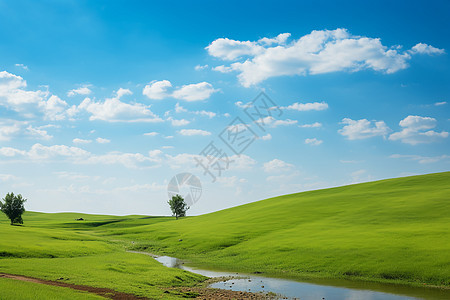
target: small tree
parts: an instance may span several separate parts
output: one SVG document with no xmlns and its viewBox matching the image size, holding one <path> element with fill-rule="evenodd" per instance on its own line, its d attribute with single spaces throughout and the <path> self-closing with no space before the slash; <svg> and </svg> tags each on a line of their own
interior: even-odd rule
<svg viewBox="0 0 450 300">
<path fill-rule="evenodd" d="M 11 226 L 15 223 L 23 224 L 22 215 L 25 212 L 24 203 L 28 200 L 24 198 L 20 194 L 15 196 L 14 193 L 8 193 L 3 200 L 4 202 L 0 201 L 0 210 L 7 215 L 7 216 L 11 221 Z"/>
<path fill-rule="evenodd" d="M 180 217 L 184 217 L 186 214 L 186 212 L 189 208 L 185 202 L 182 196 L 178 195 L 175 195 L 168 201 L 168 205 L 169 204 L 173 214 L 176 218 L 177 219 Z"/>
</svg>

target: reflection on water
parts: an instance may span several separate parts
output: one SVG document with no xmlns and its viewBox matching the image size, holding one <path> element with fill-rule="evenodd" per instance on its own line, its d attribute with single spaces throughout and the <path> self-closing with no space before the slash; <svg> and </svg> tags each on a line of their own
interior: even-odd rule
<svg viewBox="0 0 450 300">
<path fill-rule="evenodd" d="M 210 287 L 215 288 L 227 289 L 235 291 L 262 292 L 271 292 L 280 295 L 280 299 L 322 300 L 320 299 L 333 300 L 410 300 L 415 299 L 446 300 L 450 299 L 450 290 L 429 289 L 410 287 L 400 285 L 360 282 L 341 280 L 321 280 L 313 283 L 301 282 L 284 279 L 272 278 L 237 273 L 212 271 L 188 267 L 180 260 L 173 257 L 152 255 L 154 258 L 165 266 L 173 268 L 177 268 L 210 277 L 224 277 L 237 276 L 246 278 L 232 279 L 211 284 Z"/>
</svg>

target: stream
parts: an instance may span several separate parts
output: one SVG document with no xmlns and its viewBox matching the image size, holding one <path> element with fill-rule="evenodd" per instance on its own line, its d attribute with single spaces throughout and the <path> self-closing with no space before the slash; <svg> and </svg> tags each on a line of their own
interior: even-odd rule
<svg viewBox="0 0 450 300">
<path fill-rule="evenodd" d="M 344 280 L 316 280 L 308 282 L 302 282 L 286 279 L 272 278 L 251 274 L 214 271 L 185 266 L 183 261 L 173 257 L 165 256 L 158 256 L 143 252 L 134 252 L 150 255 L 166 267 L 182 269 L 194 273 L 209 277 L 235 277 L 225 281 L 220 281 L 212 284 L 208 287 L 215 288 L 226 289 L 235 291 L 254 292 L 271 292 L 279 295 L 279 299 L 324 300 L 407 300 L 417 299 L 440 300 L 450 299 L 450 291 L 440 289 L 412 287 L 401 285 L 364 282 Z"/>
</svg>

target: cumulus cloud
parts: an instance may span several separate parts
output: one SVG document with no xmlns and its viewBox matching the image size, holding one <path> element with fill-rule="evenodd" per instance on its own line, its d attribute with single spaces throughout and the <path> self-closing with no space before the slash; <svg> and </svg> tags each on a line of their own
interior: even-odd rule
<svg viewBox="0 0 450 300">
<path fill-rule="evenodd" d="M 74 109 L 76 113 L 84 111 L 90 114 L 89 118 L 91 121 L 98 120 L 110 122 L 164 122 L 161 118 L 156 115 L 149 109 L 151 107 L 140 103 L 126 103 L 120 100 L 122 96 L 133 94 L 130 90 L 121 88 L 116 92 L 116 96 L 112 98 L 108 98 L 103 101 L 94 101 L 89 98 L 85 98 L 81 104 Z"/>
<path fill-rule="evenodd" d="M 143 95 L 144 95 L 151 99 L 156 99 L 158 100 L 170 97 L 187 101 L 196 101 L 208 99 L 212 94 L 219 90 L 213 88 L 211 84 L 207 82 L 202 82 L 194 84 L 183 85 L 183 86 L 179 88 L 173 89 L 170 81 L 166 80 L 161 81 L 153 81 L 144 87 L 143 91 Z"/>
<path fill-rule="evenodd" d="M 269 132 L 268 134 L 261 137 L 261 140 L 271 140 L 272 138 L 272 136 Z"/>
<path fill-rule="evenodd" d="M 302 111 L 310 111 L 312 110 L 319 111 L 328 109 L 328 104 L 325 102 L 314 102 L 312 103 L 294 103 L 286 107 L 281 107 L 281 109 L 291 110 Z"/>
<path fill-rule="evenodd" d="M 197 65 L 195 66 L 195 70 L 198 71 L 205 69 L 209 68 L 208 67 L 207 63 L 206 65 Z"/>
<path fill-rule="evenodd" d="M 0 147 L 0 156 L 12 158 L 27 159 L 34 161 L 43 161 L 62 159 L 77 164 L 106 164 L 104 165 L 120 164 L 128 168 L 151 167 L 157 166 L 161 162 L 161 158 L 151 152 L 147 155 L 139 153 L 133 153 L 111 152 L 105 154 L 97 155 L 91 153 L 81 148 L 63 145 L 57 145 L 47 146 L 37 143 L 32 146 L 29 150 L 24 150 L 8 147 Z"/>
<path fill-rule="evenodd" d="M 144 133 L 144 136 L 155 136 L 159 134 L 158 132 L 147 132 L 149 133 Z"/>
<path fill-rule="evenodd" d="M 7 141 L 11 140 L 12 137 L 16 135 L 21 131 L 21 127 L 22 123 L 17 121 L 7 121 L 9 122 L 4 121 L 0 121 L 0 141 Z"/>
<path fill-rule="evenodd" d="M 273 128 L 280 126 L 285 126 L 298 124 L 296 123 L 299 121 L 295 120 L 289 120 L 291 119 L 281 120 L 275 119 L 275 118 L 271 116 L 266 116 L 268 117 L 261 118 L 255 121 L 257 123 L 261 125 L 262 126 L 267 126 Z"/>
<path fill-rule="evenodd" d="M 419 43 L 414 46 L 413 46 L 409 52 L 413 54 L 417 53 L 422 54 L 444 54 L 446 50 L 433 47 L 433 46 L 422 43 Z"/>
<path fill-rule="evenodd" d="M 438 140 L 444 138 L 448 137 L 449 133 L 445 131 L 438 132 L 431 130 L 435 127 L 437 122 L 435 118 L 410 115 L 404 119 L 400 121 L 399 125 L 403 128 L 401 131 L 393 133 L 389 136 L 389 139 L 394 141 L 399 140 L 404 143 L 414 145 L 422 143 L 430 143 Z"/>
<path fill-rule="evenodd" d="M 170 96 L 170 90 L 172 86 L 171 82 L 167 80 L 157 81 L 155 80 L 146 85 L 143 90 L 143 95 L 144 95 L 151 99 L 155 99 L 158 100 L 163 99 Z"/>
<path fill-rule="evenodd" d="M 73 143 L 78 144 L 87 144 L 92 142 L 92 140 L 81 139 L 79 138 L 74 138 L 73 141 Z"/>
<path fill-rule="evenodd" d="M 51 95 L 48 91 L 36 90 L 37 91 L 27 90 L 27 82 L 22 77 L 3 71 L 0 74 L 0 105 L 12 110 L 23 114 L 24 116 L 29 117 L 33 116 L 37 113 L 43 114 L 45 119 L 52 120 L 64 120 L 66 117 L 66 108 L 68 105 L 66 102 L 55 95 Z"/>
<path fill-rule="evenodd" d="M 197 129 L 181 129 L 181 130 L 177 132 L 179 132 L 179 134 L 186 136 L 193 136 L 198 135 L 203 136 L 207 136 L 211 135 L 211 132 L 203 130 Z"/>
<path fill-rule="evenodd" d="M 299 125 L 300 128 L 317 128 L 322 127 L 322 124 L 319 122 L 314 122 L 316 123 L 306 124 Z"/>
<path fill-rule="evenodd" d="M 178 89 L 173 92 L 173 97 L 178 99 L 182 99 L 188 101 L 195 101 L 204 100 L 210 97 L 214 93 L 219 90 L 214 89 L 210 83 L 205 82 L 201 82 L 201 83 L 185 85 Z"/>
<path fill-rule="evenodd" d="M 111 141 L 109 139 L 98 137 L 97 139 L 96 137 L 96 142 L 102 144 L 110 143 Z"/>
<path fill-rule="evenodd" d="M 190 123 L 191 122 L 185 119 L 176 120 L 176 119 L 169 118 L 169 121 L 170 119 L 172 125 L 175 126 L 182 126 L 186 125 Z"/>
<path fill-rule="evenodd" d="M 61 100 L 58 96 L 54 95 L 53 95 L 49 97 L 47 101 L 43 101 L 38 104 L 42 107 L 45 115 L 45 118 L 49 120 L 63 120 L 67 117 L 66 116 L 65 110 L 68 105 L 65 101 Z"/>
<path fill-rule="evenodd" d="M 364 139 L 373 137 L 378 136 L 386 136 L 391 130 L 385 123 L 384 121 L 369 121 L 366 119 L 357 120 L 353 120 L 349 118 L 344 118 L 341 123 L 346 125 L 342 129 L 338 130 L 339 133 L 347 138 L 347 139 L 352 140 Z"/>
<path fill-rule="evenodd" d="M 401 51 L 399 46 L 388 47 L 382 44 L 380 39 L 351 35 L 347 29 L 338 29 L 334 30 L 316 30 L 299 38 L 288 42 L 290 34 L 286 33 L 279 35 L 275 38 L 263 38 L 257 41 L 240 41 L 227 38 L 218 38 L 205 48 L 211 56 L 230 62 L 229 66 L 223 65 L 213 69 L 222 72 L 236 71 L 241 84 L 246 87 L 252 86 L 272 77 L 291 75 L 300 75 L 319 74 L 342 71 L 354 72 L 367 69 L 385 73 L 394 73 L 408 67 L 408 62 L 414 54 L 441 54 L 445 51 L 426 44 L 419 43 L 409 50 Z"/>
<path fill-rule="evenodd" d="M 67 96 L 72 97 L 76 95 L 88 95 L 92 92 L 91 91 L 89 87 L 91 85 L 85 85 L 78 88 L 68 91 Z"/>
<path fill-rule="evenodd" d="M 30 122 L 11 120 L 0 120 L 0 141 L 8 141 L 14 138 L 25 136 L 31 137 L 37 139 L 45 140 L 49 140 L 53 138 L 53 136 L 49 134 L 44 128 L 48 126 L 34 127 L 28 123 Z"/>
<path fill-rule="evenodd" d="M 294 166 L 291 164 L 285 162 L 285 161 L 277 159 L 274 159 L 270 161 L 263 164 L 263 168 L 265 172 L 270 173 L 278 173 L 285 172 L 291 170 Z"/>
<path fill-rule="evenodd" d="M 53 138 L 53 136 L 48 134 L 49 133 L 45 130 L 39 128 L 35 128 L 30 125 L 26 128 L 26 132 L 30 135 L 36 138 L 45 140 L 49 140 Z"/>
<path fill-rule="evenodd" d="M 305 144 L 308 144 L 313 146 L 317 146 L 323 143 L 323 141 L 321 140 L 316 139 L 318 138 L 308 138 L 306 139 L 305 140 Z"/>
<path fill-rule="evenodd" d="M 211 118 L 215 117 L 217 114 L 213 112 L 209 111 L 202 110 L 200 111 L 190 111 L 186 109 L 178 103 L 176 103 L 175 108 L 175 112 L 178 113 L 188 113 L 203 116 L 207 116 L 205 117 Z"/>
</svg>

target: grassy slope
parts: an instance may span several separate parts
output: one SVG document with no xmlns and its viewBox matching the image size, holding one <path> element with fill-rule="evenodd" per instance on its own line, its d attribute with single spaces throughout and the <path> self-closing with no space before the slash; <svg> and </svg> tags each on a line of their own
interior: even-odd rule
<svg viewBox="0 0 450 300">
<path fill-rule="evenodd" d="M 450 172 L 442 173 L 395 179 L 277 197 L 206 215 L 175 220 L 169 217 L 117 216 L 86 215 L 75 213 L 48 214 L 28 212 L 24 215 L 25 227 L 9 226 L 6 218 L 0 214 L 0 271 L 54 280 L 60 277 L 69 278 L 67 282 L 109 288 L 145 296 L 172 298 L 176 296 L 163 293 L 165 286 L 192 285 L 202 280 L 202 277 L 178 270 L 165 268 L 147 256 L 125 252 L 124 248 L 144 250 L 186 258 L 202 266 L 226 270 L 249 272 L 259 271 L 274 276 L 298 278 L 357 278 L 376 281 L 392 281 L 416 284 L 450 285 L 450 216 Z M 74 221 L 81 216 L 86 221 Z"/>
<path fill-rule="evenodd" d="M 387 280 L 450 286 L 450 172 L 386 180 L 342 187 L 282 196 L 202 216 L 114 231 L 124 237 L 141 243 L 134 247 L 160 253 L 165 253 L 189 259 L 195 263 L 214 268 L 250 272 L 258 271 L 277 276 L 300 278 L 307 277 L 340 277 L 361 278 L 378 281 Z"/>
<path fill-rule="evenodd" d="M 122 223 L 121 229 L 131 225 L 135 228 L 141 224 L 150 224 L 154 222 L 165 221 L 169 218 L 144 218 L 140 216 L 117 217 L 111 216 L 86 215 L 75 213 L 48 214 L 28 212 L 24 216 L 25 226 L 10 226 L 7 219 L 1 213 L 0 220 L 0 272 L 24 275 L 51 280 L 56 280 L 62 277 L 68 283 L 80 284 L 97 287 L 103 287 L 147 297 L 162 299 L 175 299 L 180 297 L 163 292 L 165 287 L 180 286 L 190 286 L 202 281 L 205 277 L 184 271 L 166 268 L 148 256 L 125 252 L 124 248 L 122 243 L 106 238 L 97 236 L 95 228 L 113 226 L 118 223 Z M 6 289 L 0 289 L 0 298 L 10 297 L 16 299 L 14 292 Z M 44 295 L 48 290 L 50 296 L 58 292 L 45 287 L 39 287 Z M 79 217 L 83 217 L 87 221 L 74 221 Z M 22 294 L 30 296 L 26 292 L 32 288 L 22 290 Z M 3 282 L 6 287 L 12 283 Z M 60 290 L 62 297 L 66 294 Z M 69 299 L 70 294 L 66 291 Z M 16 285 L 21 286 L 22 282 Z"/>
</svg>

